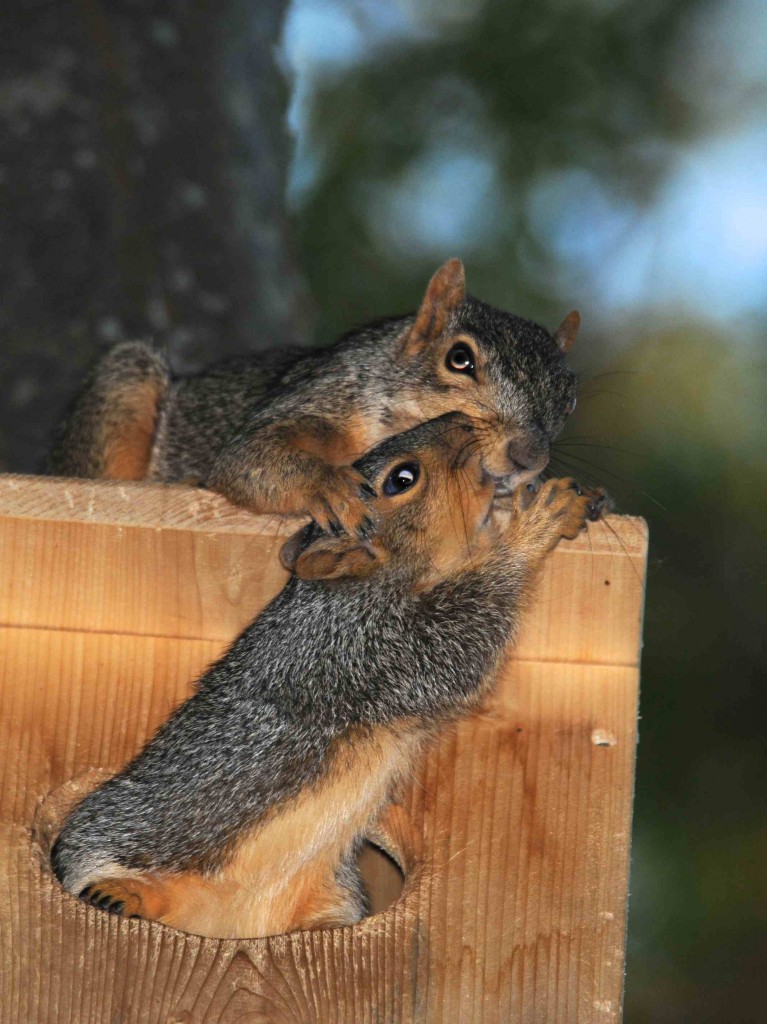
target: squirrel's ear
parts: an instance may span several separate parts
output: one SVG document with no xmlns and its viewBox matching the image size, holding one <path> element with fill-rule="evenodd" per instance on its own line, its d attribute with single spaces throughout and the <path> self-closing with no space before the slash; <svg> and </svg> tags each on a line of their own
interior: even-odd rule
<svg viewBox="0 0 767 1024">
<path fill-rule="evenodd" d="M 574 342 L 580 326 L 581 318 L 578 310 L 572 310 L 564 319 L 555 332 L 554 338 L 559 349 L 565 354 L 570 351 Z"/>
<path fill-rule="evenodd" d="M 382 564 L 379 554 L 373 545 L 348 536 L 339 537 L 323 537 L 312 544 L 297 557 L 293 570 L 298 577 L 305 580 L 352 578 L 363 578 L 372 574 Z"/>
<path fill-rule="evenodd" d="M 400 355 L 406 361 L 444 332 L 451 314 L 461 305 L 465 298 L 465 276 L 463 264 L 459 259 L 450 259 L 434 275 L 430 281 L 413 325 L 404 341 Z"/>
</svg>

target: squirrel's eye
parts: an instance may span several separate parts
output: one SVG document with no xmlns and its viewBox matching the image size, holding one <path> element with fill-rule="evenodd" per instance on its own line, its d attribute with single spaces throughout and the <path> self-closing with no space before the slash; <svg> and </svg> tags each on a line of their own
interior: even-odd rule
<svg viewBox="0 0 767 1024">
<path fill-rule="evenodd" d="M 470 347 L 463 343 L 458 343 L 451 348 L 448 353 L 446 359 L 446 367 L 453 372 L 464 373 L 473 376 L 475 371 L 474 355 Z"/>
<path fill-rule="evenodd" d="M 383 487 L 383 493 L 389 496 L 400 494 L 414 485 L 419 478 L 420 470 L 418 463 L 414 462 L 408 462 L 399 465 L 389 473 L 385 481 Z"/>
</svg>

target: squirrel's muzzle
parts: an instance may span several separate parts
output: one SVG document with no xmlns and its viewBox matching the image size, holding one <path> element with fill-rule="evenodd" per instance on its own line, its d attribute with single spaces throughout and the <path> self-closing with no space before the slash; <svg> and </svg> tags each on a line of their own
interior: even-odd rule
<svg viewBox="0 0 767 1024">
<path fill-rule="evenodd" d="M 537 476 L 545 467 L 548 462 L 550 454 L 550 448 L 548 441 L 535 439 L 523 438 L 508 443 L 506 452 L 511 471 L 515 473 L 526 474 Z"/>
</svg>

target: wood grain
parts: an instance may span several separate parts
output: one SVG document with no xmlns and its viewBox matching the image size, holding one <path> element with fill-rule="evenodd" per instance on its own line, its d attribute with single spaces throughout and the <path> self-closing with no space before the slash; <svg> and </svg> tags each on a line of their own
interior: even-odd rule
<svg viewBox="0 0 767 1024">
<path fill-rule="evenodd" d="M 137 751 L 212 658 L 282 584 L 275 553 L 289 527 L 219 506 L 220 498 L 179 488 L 85 483 L 69 492 L 75 508 L 60 497 L 73 482 L 0 477 L 0 609 L 0 1022 L 108 1022 L 350 1022 L 606 1022 L 620 1019 L 646 529 L 640 520 L 614 519 L 554 553 L 516 657 L 505 667 L 494 696 L 481 712 L 442 735 L 385 821 L 387 840 L 406 870 L 405 890 L 392 907 L 354 927 L 248 941 L 203 940 L 145 921 L 123 921 L 82 904 L 61 891 L 45 865 L 39 823 L 59 787 L 97 768 L 114 770 Z"/>
<path fill-rule="evenodd" d="M 281 545 L 302 523 L 249 515 L 209 492 L 171 485 L 0 476 L 0 562 L 9 578 L 0 590 L 0 625 L 24 626 L 230 641 L 282 587 L 287 577 L 277 558 Z M 636 664 L 643 594 L 647 528 L 641 519 L 613 517 L 559 548 L 543 573 L 535 614 L 530 616 L 516 649 L 516 659 L 581 661 L 608 664 Z M 185 502 L 188 507 L 188 528 L 184 519 Z"/>
</svg>

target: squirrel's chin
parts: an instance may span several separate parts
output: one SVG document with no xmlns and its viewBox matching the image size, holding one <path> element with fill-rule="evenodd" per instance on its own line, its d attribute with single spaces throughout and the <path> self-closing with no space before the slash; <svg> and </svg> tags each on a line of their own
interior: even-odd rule
<svg viewBox="0 0 767 1024">
<path fill-rule="evenodd" d="M 538 471 L 530 470 L 516 471 L 503 476 L 496 476 L 492 474 L 495 485 L 495 497 L 498 498 L 508 497 L 517 489 L 521 486 L 534 480 L 538 476 Z"/>
</svg>

